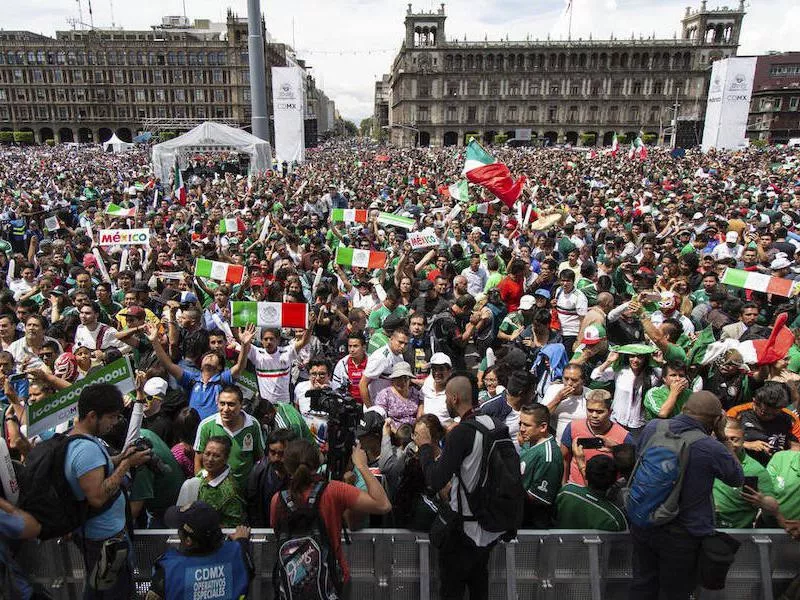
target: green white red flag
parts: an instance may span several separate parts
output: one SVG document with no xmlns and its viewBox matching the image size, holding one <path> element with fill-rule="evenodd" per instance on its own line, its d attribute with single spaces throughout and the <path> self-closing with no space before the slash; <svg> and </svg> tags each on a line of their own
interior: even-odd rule
<svg viewBox="0 0 800 600">
<path fill-rule="evenodd" d="M 242 282 L 244 275 L 244 266 L 198 258 L 196 262 L 194 273 L 196 277 L 202 277 L 226 283 L 238 284 Z"/>
<path fill-rule="evenodd" d="M 465 163 L 463 173 L 470 182 L 480 185 L 492 193 L 508 206 L 512 207 L 520 195 L 526 180 L 525 176 L 520 176 L 515 182 L 512 177 L 510 171 L 506 165 L 497 161 L 473 139 L 467 147 Z"/>
<path fill-rule="evenodd" d="M 788 298 L 794 295 L 797 290 L 796 286 L 798 282 L 783 278 L 770 276 L 762 273 L 731 268 L 727 268 L 722 276 L 721 283 L 735 287 L 781 296 Z"/>
<path fill-rule="evenodd" d="M 450 197 L 458 201 L 465 202 L 469 200 L 469 192 L 468 188 L 469 182 L 466 180 L 462 180 L 458 182 L 451 185 L 447 188 L 449 193 Z"/>
<path fill-rule="evenodd" d="M 384 267 L 386 260 L 386 253 L 382 252 L 357 249 L 339 246 L 336 251 L 335 261 L 338 265 L 353 267 L 361 267 L 371 269 L 378 269 Z"/>
<path fill-rule="evenodd" d="M 246 229 L 246 225 L 241 219 L 237 218 L 226 218 L 220 220 L 218 228 L 219 233 L 225 233 L 244 232 Z"/>
<path fill-rule="evenodd" d="M 136 208 L 123 208 L 116 204 L 112 203 L 107 206 L 105 210 L 105 214 L 116 217 L 134 217 L 136 213 Z"/>
<path fill-rule="evenodd" d="M 367 223 L 369 211 L 364 209 L 333 209 L 331 212 L 331 222 L 357 223 Z"/>
<path fill-rule="evenodd" d="M 305 329 L 308 325 L 308 303 L 285 303 L 277 302 L 231 301 L 231 322 L 233 327 L 243 327 L 249 324 L 267 328 L 290 328 Z"/>
</svg>

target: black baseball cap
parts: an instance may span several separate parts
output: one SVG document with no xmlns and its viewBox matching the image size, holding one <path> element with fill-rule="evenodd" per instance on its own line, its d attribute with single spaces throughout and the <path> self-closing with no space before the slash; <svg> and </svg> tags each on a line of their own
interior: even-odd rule
<svg viewBox="0 0 800 600">
<path fill-rule="evenodd" d="M 384 416 L 379 412 L 375 410 L 366 410 L 363 414 L 358 424 L 355 429 L 355 437 L 359 437 L 373 433 L 382 433 L 382 429 L 384 425 Z"/>
<path fill-rule="evenodd" d="M 202 501 L 196 501 L 183 506 L 173 506 L 167 509 L 164 519 L 167 526 L 182 531 L 194 539 L 207 540 L 219 535 L 221 528 L 221 522 L 219 512 L 208 504 Z"/>
</svg>

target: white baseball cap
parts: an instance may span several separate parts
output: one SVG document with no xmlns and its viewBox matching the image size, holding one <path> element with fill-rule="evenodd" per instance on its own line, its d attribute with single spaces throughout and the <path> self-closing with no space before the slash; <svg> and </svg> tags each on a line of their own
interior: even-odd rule
<svg viewBox="0 0 800 600">
<path fill-rule="evenodd" d="M 522 310 L 531 310 L 535 305 L 535 300 L 534 296 L 530 295 L 525 295 L 520 298 L 519 309 Z"/>
<path fill-rule="evenodd" d="M 444 365 L 452 367 L 452 363 L 450 357 L 442 352 L 436 352 L 431 356 L 430 361 L 430 365 Z"/>
<path fill-rule="evenodd" d="M 735 231 L 728 231 L 725 237 L 725 241 L 729 243 L 734 243 L 738 242 L 739 236 L 737 232 Z"/>
</svg>

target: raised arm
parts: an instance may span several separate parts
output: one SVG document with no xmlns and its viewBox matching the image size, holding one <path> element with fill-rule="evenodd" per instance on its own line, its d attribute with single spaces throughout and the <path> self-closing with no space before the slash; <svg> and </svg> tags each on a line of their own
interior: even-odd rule
<svg viewBox="0 0 800 600">
<path fill-rule="evenodd" d="M 237 378 L 244 369 L 247 361 L 249 350 L 256 332 L 256 326 L 250 322 L 245 328 L 239 328 L 239 339 L 241 346 L 236 364 L 231 367 L 231 374 L 233 378 Z"/>
<path fill-rule="evenodd" d="M 150 323 L 145 323 L 145 330 L 158 360 L 162 363 L 170 375 L 174 377 L 179 381 L 182 377 L 184 372 L 182 368 L 173 362 L 161 344 L 157 327 Z"/>
</svg>

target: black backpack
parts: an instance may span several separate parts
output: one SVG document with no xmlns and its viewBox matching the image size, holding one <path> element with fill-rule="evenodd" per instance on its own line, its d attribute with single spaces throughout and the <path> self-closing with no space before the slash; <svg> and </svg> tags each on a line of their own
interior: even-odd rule
<svg viewBox="0 0 800 600">
<path fill-rule="evenodd" d="M 85 524 L 87 520 L 104 512 L 112 506 L 122 492 L 120 490 L 99 509 L 91 508 L 87 500 L 77 500 L 65 475 L 65 463 L 68 446 L 73 440 L 84 439 L 97 443 L 93 438 L 83 435 L 69 436 L 57 433 L 54 437 L 36 445 L 27 456 L 20 483 L 21 493 L 20 508 L 32 514 L 42 526 L 38 539 L 45 540 L 58 538 L 71 533 Z M 110 474 L 106 463 L 105 470 L 105 478 Z"/>
<path fill-rule="evenodd" d="M 318 480 L 313 487 L 306 504 L 296 503 L 288 489 L 279 493 L 280 500 L 276 531 L 277 539 L 277 556 L 273 572 L 274 598 L 281 600 L 333 600 L 341 598 L 342 586 L 342 574 L 321 515 L 318 506 L 327 482 Z"/>
<path fill-rule="evenodd" d="M 523 488 L 519 457 L 510 437 L 508 427 L 494 420 L 494 428 L 490 429 L 477 418 L 465 420 L 460 424 L 471 427 L 482 434 L 483 451 L 480 466 L 479 478 L 474 490 L 466 493 L 469 507 L 473 515 L 464 520 L 476 520 L 482 528 L 489 532 L 515 534 L 522 524 L 524 512 L 525 493 Z M 461 493 L 458 497 L 460 503 Z"/>
<path fill-rule="evenodd" d="M 266 528 L 270 526 L 270 504 L 272 496 L 286 488 L 288 478 L 277 476 L 274 465 L 268 461 L 268 456 L 264 458 L 256 464 L 248 476 L 245 497 L 247 508 L 248 520 L 251 527 L 258 528 Z"/>
</svg>

